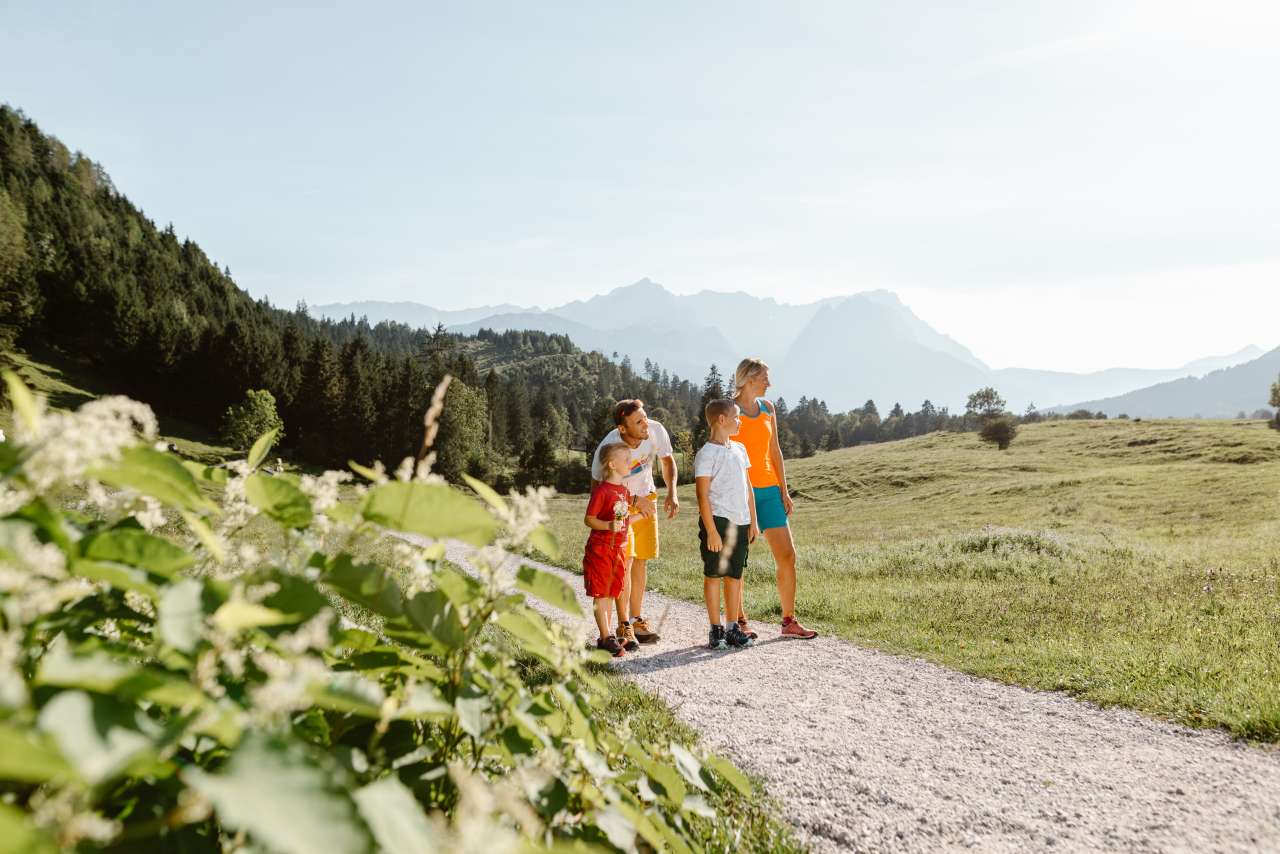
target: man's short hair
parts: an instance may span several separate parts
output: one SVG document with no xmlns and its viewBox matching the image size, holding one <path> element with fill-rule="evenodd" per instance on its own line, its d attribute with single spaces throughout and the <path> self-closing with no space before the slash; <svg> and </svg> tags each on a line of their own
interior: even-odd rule
<svg viewBox="0 0 1280 854">
<path fill-rule="evenodd" d="M 628 417 L 640 409 L 644 407 L 644 401 L 639 399 L 625 399 L 617 402 L 614 408 L 614 422 L 616 426 L 621 425 L 626 417 Z"/>
<path fill-rule="evenodd" d="M 704 415 L 707 421 L 708 425 L 713 425 L 716 419 L 722 416 L 726 416 L 733 417 L 737 404 L 732 400 L 722 398 L 709 401 L 704 408 Z"/>
<path fill-rule="evenodd" d="M 602 466 L 614 455 L 625 452 L 629 454 L 631 450 L 624 442 L 611 442 L 604 445 L 600 448 L 599 459 Z"/>
</svg>

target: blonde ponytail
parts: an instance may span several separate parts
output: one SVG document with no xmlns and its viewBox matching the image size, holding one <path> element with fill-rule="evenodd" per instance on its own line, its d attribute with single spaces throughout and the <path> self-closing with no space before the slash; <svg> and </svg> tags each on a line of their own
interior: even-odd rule
<svg viewBox="0 0 1280 854">
<path fill-rule="evenodd" d="M 768 369 L 768 365 L 761 359 L 748 357 L 742 360 L 737 367 L 735 374 L 735 395 L 740 394 L 745 385 L 762 372 Z"/>
</svg>

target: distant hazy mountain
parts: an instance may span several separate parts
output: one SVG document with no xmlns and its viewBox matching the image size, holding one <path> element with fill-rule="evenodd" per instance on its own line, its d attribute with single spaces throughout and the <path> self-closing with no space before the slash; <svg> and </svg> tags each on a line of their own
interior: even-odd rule
<svg viewBox="0 0 1280 854">
<path fill-rule="evenodd" d="M 342 303 L 309 306 L 309 311 L 316 316 L 334 319 L 343 319 L 351 316 L 366 317 L 371 324 L 386 321 L 393 321 L 421 328 L 431 328 L 442 322 L 448 327 L 499 314 L 522 312 L 538 313 L 540 309 L 504 304 L 451 311 L 437 309 L 414 302 L 396 302 L 366 301 L 364 302 Z"/>
<path fill-rule="evenodd" d="M 1246 363 L 1214 371 L 1202 377 L 1185 377 L 1103 399 L 1091 400 L 1056 408 L 1065 413 L 1079 408 L 1103 412 L 1112 417 L 1121 414 L 1146 418 L 1183 417 L 1201 417 L 1210 418 L 1233 417 L 1241 411 L 1251 413 L 1268 404 L 1270 386 L 1280 374 L 1280 347 Z"/>
<path fill-rule="evenodd" d="M 969 393 L 984 385 L 994 385 L 1017 412 L 1033 401 L 1042 409 L 1076 400 L 1108 397 L 1176 378 L 1199 375 L 1254 358 L 1262 352 L 1255 347 L 1165 370 L 1119 369 L 1083 374 L 1025 369 L 992 370 L 962 344 L 930 327 L 889 291 L 879 290 L 794 306 L 745 294 L 706 291 L 679 296 L 647 278 L 604 294 L 547 309 L 499 305 L 461 311 L 442 311 L 414 303 L 351 303 L 313 307 L 315 314 L 337 318 L 366 315 L 372 323 L 386 318 L 424 327 L 442 323 L 458 333 L 472 334 L 480 329 L 531 329 L 566 334 L 581 348 L 629 357 L 638 370 L 648 357 L 673 374 L 700 382 L 713 362 L 728 379 L 742 356 L 761 356 L 773 366 L 774 393 L 794 400 L 803 395 L 821 397 L 834 409 L 847 409 L 873 398 L 884 411 L 897 402 L 914 409 L 925 399 L 954 410 L 962 407 Z"/>
</svg>

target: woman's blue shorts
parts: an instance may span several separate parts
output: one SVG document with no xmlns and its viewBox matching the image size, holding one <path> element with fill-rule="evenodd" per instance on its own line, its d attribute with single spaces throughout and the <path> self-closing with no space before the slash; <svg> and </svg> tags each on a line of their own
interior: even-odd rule
<svg viewBox="0 0 1280 854">
<path fill-rule="evenodd" d="M 753 488 L 756 507 L 758 529 L 762 531 L 773 528 L 787 527 L 788 519 L 782 499 L 780 486 Z"/>
</svg>

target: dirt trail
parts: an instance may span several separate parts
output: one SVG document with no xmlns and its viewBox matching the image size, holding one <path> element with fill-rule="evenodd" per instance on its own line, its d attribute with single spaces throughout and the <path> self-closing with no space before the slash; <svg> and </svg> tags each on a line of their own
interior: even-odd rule
<svg viewBox="0 0 1280 854">
<path fill-rule="evenodd" d="M 652 626 L 661 621 L 661 641 L 617 662 L 618 669 L 667 702 L 711 746 L 762 777 L 815 851 L 929 851 L 971 849 L 985 851 L 1280 851 L 1280 752 L 1235 743 L 1221 732 L 1193 730 L 1120 710 L 1098 708 L 1056 693 L 1030 691 L 968 676 L 916 659 L 884 654 L 831 638 L 804 641 L 780 639 L 776 626 L 755 624 L 761 640 L 749 649 L 715 652 L 705 649 L 707 619 L 701 606 L 649 594 L 645 612 Z M 543 565 L 562 576 L 582 595 L 581 576 Z M 462 549 L 450 549 L 450 559 L 464 564 Z M 594 626 L 582 622 L 583 637 L 594 636 Z"/>
</svg>

